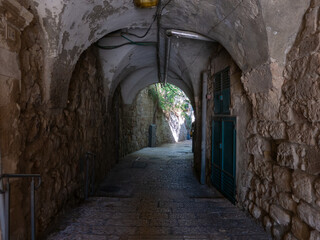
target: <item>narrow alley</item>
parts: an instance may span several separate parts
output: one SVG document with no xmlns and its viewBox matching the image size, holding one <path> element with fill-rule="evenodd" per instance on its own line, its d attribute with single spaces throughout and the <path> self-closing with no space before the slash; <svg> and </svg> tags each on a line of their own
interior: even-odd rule
<svg viewBox="0 0 320 240">
<path fill-rule="evenodd" d="M 320 240 L 320 0 L 40 0 L 0 0 L 0 240 L 135 239 L 161 240 L 172 239 L 230 239 Z"/>
<path fill-rule="evenodd" d="M 98 194 L 64 216 L 56 231 L 49 236 L 49 240 L 86 239 L 94 240 L 133 239 L 163 240 L 168 239 L 247 239 L 269 239 L 263 228 L 258 225 L 242 211 L 233 205 L 215 190 L 204 185 L 200 185 L 193 171 L 193 155 L 191 151 L 191 141 L 186 141 L 174 144 L 166 144 L 156 148 L 145 148 L 129 155 L 115 167 L 101 185 Z"/>
</svg>

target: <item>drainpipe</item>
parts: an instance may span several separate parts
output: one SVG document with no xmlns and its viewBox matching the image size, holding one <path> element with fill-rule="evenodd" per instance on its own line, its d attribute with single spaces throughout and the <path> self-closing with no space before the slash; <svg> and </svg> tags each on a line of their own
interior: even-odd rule
<svg viewBox="0 0 320 240">
<path fill-rule="evenodd" d="M 202 76 L 202 88 L 203 86 L 202 93 L 202 122 L 201 126 L 202 126 L 201 130 L 202 132 L 201 137 L 202 135 L 201 146 L 201 176 L 200 183 L 204 185 L 206 181 L 206 120 L 207 116 L 206 112 L 207 108 L 207 101 L 206 97 L 207 93 L 207 81 L 208 75 L 205 71 Z"/>
<path fill-rule="evenodd" d="M 166 41 L 166 60 L 165 64 L 164 77 L 164 83 L 167 84 L 168 73 L 169 69 L 170 56 L 171 48 L 171 36 L 170 38 L 167 34 Z"/>
<path fill-rule="evenodd" d="M 165 85 L 167 82 L 169 67 L 170 56 L 171 48 L 171 37 L 173 36 L 179 38 L 179 37 L 184 38 L 197 40 L 204 41 L 212 42 L 216 42 L 216 41 L 212 39 L 207 37 L 200 34 L 189 31 L 178 30 L 172 29 L 170 29 L 166 31 L 166 57 L 164 75 L 164 81 Z"/>
<path fill-rule="evenodd" d="M 0 194 L 0 222 L 2 237 L 2 239 L 5 239 L 6 234 L 5 233 L 5 211 L 4 198 L 4 194 Z M 0 175 L 2 175 L 2 165 L 1 150 L 0 153 Z M 4 190 L 3 185 L 2 179 L 0 179 L 0 190 Z"/>
</svg>

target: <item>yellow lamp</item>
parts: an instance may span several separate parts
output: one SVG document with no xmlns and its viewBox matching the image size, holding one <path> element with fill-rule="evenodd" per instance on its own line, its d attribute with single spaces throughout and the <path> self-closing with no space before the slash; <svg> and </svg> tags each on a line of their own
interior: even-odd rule
<svg viewBox="0 0 320 240">
<path fill-rule="evenodd" d="M 149 8 L 157 6 L 158 2 L 158 0 L 134 0 L 134 4 L 138 7 L 143 8 Z"/>
</svg>

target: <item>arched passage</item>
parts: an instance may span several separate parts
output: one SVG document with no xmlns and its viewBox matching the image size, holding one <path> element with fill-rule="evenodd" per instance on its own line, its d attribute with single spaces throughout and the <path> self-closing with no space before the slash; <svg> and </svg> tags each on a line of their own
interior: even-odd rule
<svg viewBox="0 0 320 240">
<path fill-rule="evenodd" d="M 155 51 L 135 46 L 128 46 L 120 52 L 103 53 L 91 45 L 116 30 L 145 32 L 152 21 L 155 9 L 136 9 L 131 1 L 78 1 L 74 0 L 58 1 L 22 0 L 20 5 L 13 0 L 1 0 L 1 18 L 0 29 L 1 61 L 11 60 L 14 73 L 7 75 L 6 71 L 11 68 L 4 64 L 0 66 L 2 83 L 5 87 L 1 99 L 1 148 L 5 148 L 4 170 L 19 172 L 41 172 L 44 177 L 44 190 L 40 192 L 39 219 L 40 229 L 45 229 L 56 214 L 70 201 L 81 198 L 81 180 L 76 170 L 80 168 L 80 159 L 84 151 L 91 148 L 98 152 L 98 167 L 100 177 L 108 171 L 114 163 L 113 152 L 114 109 L 108 107 L 118 85 L 129 86 L 133 91 L 125 91 L 129 101 L 139 88 L 148 84 L 156 65 Z M 318 1 L 286 0 L 280 2 L 260 0 L 231 1 L 176 1 L 168 2 L 161 15 L 160 50 L 164 52 L 164 29 L 175 28 L 197 32 L 216 40 L 228 51 L 241 72 L 237 78 L 243 85 L 235 85 L 241 93 L 235 97 L 235 103 L 240 111 L 243 104 L 251 107 L 243 110 L 251 115 L 240 128 L 243 134 L 241 151 L 244 155 L 242 169 L 249 170 L 240 172 L 237 176 L 240 205 L 245 208 L 256 218 L 264 222 L 267 228 L 271 226 L 274 236 L 292 238 L 298 234 L 292 230 L 297 222 L 306 224 L 307 234 L 317 234 L 319 229 L 304 212 L 318 211 L 318 162 L 315 156 L 319 154 L 318 137 L 318 68 Z M 174 39 L 169 82 L 174 82 L 192 96 L 196 111 L 201 108 L 201 71 L 207 70 L 208 62 L 212 63 L 212 44 L 183 39 Z M 15 227 L 16 236 L 24 235 L 28 209 L 22 209 L 20 200 L 25 195 L 20 195 L 14 199 L 13 219 L 25 216 Z M 23 29 L 13 16 L 25 15 L 28 25 L 32 18 L 25 12 L 29 10 L 33 12 L 34 20 L 22 33 L 20 42 L 19 31 Z M 298 208 L 290 209 L 282 202 L 299 200 Z M 155 41 L 157 32 L 154 25 L 147 39 Z M 26 193 L 26 189 L 18 184 L 21 193 Z M 164 66 L 164 53 L 160 61 Z"/>
<path fill-rule="evenodd" d="M 114 102 L 119 104 L 118 109 L 118 122 L 119 129 L 117 129 L 119 137 L 119 155 L 123 156 L 146 147 L 153 147 L 160 146 L 165 143 L 172 143 L 186 140 L 190 134 L 192 121 L 194 118 L 194 114 L 191 103 L 189 99 L 182 90 L 171 84 L 163 85 L 151 82 L 151 83 L 140 89 L 133 97 L 132 101 L 128 101 L 129 96 L 121 90 L 123 86 L 120 85 L 113 100 Z M 150 133 L 150 126 L 154 126 L 153 133 Z M 152 144 L 149 142 L 152 135 L 154 139 Z"/>
</svg>

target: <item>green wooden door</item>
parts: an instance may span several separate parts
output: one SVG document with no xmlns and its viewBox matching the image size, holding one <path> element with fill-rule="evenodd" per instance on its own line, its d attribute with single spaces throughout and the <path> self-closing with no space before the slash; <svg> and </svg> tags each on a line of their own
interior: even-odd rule
<svg viewBox="0 0 320 240">
<path fill-rule="evenodd" d="M 212 184 L 234 204 L 236 200 L 236 117 L 215 117 L 212 123 L 212 172 L 211 176 Z"/>
</svg>

